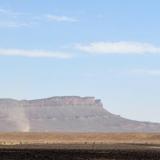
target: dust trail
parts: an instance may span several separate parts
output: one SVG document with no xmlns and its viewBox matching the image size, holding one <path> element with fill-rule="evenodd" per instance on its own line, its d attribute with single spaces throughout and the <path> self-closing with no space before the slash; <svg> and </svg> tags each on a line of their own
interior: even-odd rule
<svg viewBox="0 0 160 160">
<path fill-rule="evenodd" d="M 29 132 L 30 130 L 29 120 L 28 119 L 26 115 L 24 107 L 20 106 L 19 107 L 13 108 L 12 109 L 12 110 L 8 113 L 11 121 L 14 121 L 16 125 L 18 130 L 24 132 Z"/>
<path fill-rule="evenodd" d="M 29 132 L 30 130 L 30 124 L 26 114 L 26 111 L 24 107 L 20 105 L 20 106 L 11 107 L 9 108 L 5 111 L 7 113 L 5 113 L 7 116 L 7 120 L 13 123 L 14 123 L 14 124 L 16 127 L 15 131 L 25 132 Z"/>
</svg>

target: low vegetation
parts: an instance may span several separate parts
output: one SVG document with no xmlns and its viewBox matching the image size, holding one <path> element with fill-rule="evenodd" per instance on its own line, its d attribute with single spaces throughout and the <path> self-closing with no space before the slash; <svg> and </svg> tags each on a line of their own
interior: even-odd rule
<svg viewBox="0 0 160 160">
<path fill-rule="evenodd" d="M 160 144 L 160 134 L 156 133 L 108 133 L 0 133 L 0 144 L 3 145 L 8 145 L 27 144 L 87 144 L 135 144 Z"/>
</svg>

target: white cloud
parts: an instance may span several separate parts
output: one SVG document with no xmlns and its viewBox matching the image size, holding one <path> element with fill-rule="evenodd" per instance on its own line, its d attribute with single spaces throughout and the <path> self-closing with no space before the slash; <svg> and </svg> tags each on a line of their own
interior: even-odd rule
<svg viewBox="0 0 160 160">
<path fill-rule="evenodd" d="M 51 58 L 66 59 L 72 58 L 72 55 L 66 53 L 60 52 L 42 51 L 44 50 L 31 50 L 15 49 L 0 49 L 0 56 L 14 56 L 29 57 L 40 57 L 44 58 L 42 57 Z"/>
<path fill-rule="evenodd" d="M 4 14 L 7 15 L 15 13 L 11 11 L 6 9 L 0 8 L 0 14 Z"/>
<path fill-rule="evenodd" d="M 5 28 L 5 27 L 7 28 L 11 28 L 24 27 L 31 26 L 31 20 L 28 20 L 27 18 L 29 15 L 25 13 L 16 12 L 14 11 L 0 8 L 0 27 Z"/>
<path fill-rule="evenodd" d="M 142 68 L 134 68 L 136 69 L 132 68 L 134 69 L 115 69 L 109 70 L 106 72 L 116 75 L 125 75 L 129 76 L 127 75 L 132 76 L 144 76 L 159 77 L 160 75 L 160 69 L 156 69 Z"/>
<path fill-rule="evenodd" d="M 160 76 L 160 69 L 133 69 L 135 70 L 131 70 L 132 75 L 133 74 L 140 75 L 155 76 Z"/>
<path fill-rule="evenodd" d="M 22 13 L 11 11 L 13 10 L 9 10 L 0 8 L 0 14 L 3 15 L 11 16 L 15 17 L 22 14 Z"/>
<path fill-rule="evenodd" d="M 60 16 L 49 14 L 45 16 L 49 21 L 53 21 L 62 22 L 77 22 L 78 20 L 72 17 L 64 16 Z"/>
<path fill-rule="evenodd" d="M 134 42 L 121 41 L 119 42 L 98 42 L 90 43 L 86 45 L 81 44 L 77 44 L 73 47 L 81 51 L 94 54 L 144 54 L 149 53 L 147 54 L 154 53 L 160 53 L 160 46 L 156 46 L 152 44 L 148 43 Z"/>
<path fill-rule="evenodd" d="M 13 28 L 24 27 L 28 27 L 32 24 L 30 23 L 23 22 L 11 21 L 0 21 L 0 27 L 4 28 L 2 27 Z"/>
<path fill-rule="evenodd" d="M 35 15 L 31 13 L 27 13 L 17 12 L 12 10 L 0 8 L 0 27 L 14 28 L 21 27 L 25 27 L 30 26 L 34 24 L 46 23 L 47 20 L 48 24 L 50 22 L 74 22 L 78 21 L 77 19 L 72 17 L 66 16 L 62 16 L 50 14 L 46 15 L 48 14 Z"/>
<path fill-rule="evenodd" d="M 10 11 L 5 9 L 0 8 L 0 14 L 6 14 L 10 13 Z"/>
</svg>

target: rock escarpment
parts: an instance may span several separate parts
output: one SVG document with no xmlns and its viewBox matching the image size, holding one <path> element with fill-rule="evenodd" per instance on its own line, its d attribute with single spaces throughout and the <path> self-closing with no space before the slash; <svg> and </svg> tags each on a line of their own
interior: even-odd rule
<svg viewBox="0 0 160 160">
<path fill-rule="evenodd" d="M 82 105 L 88 105 L 92 106 L 93 105 L 98 106 L 102 106 L 101 100 L 98 100 L 93 97 L 87 97 L 71 96 L 62 96 L 60 97 L 54 97 L 43 99 L 36 100 L 24 101 L 26 100 L 22 101 L 21 101 L 24 105 L 27 104 L 25 105 L 41 106 L 65 106 Z"/>
<path fill-rule="evenodd" d="M 112 114 L 103 108 L 101 101 L 96 99 L 93 97 L 64 96 L 62 97 L 53 97 L 44 99 L 34 100 L 21 100 L 21 101 L 9 99 L 0 99 L 0 131 L 25 131 L 48 132 L 55 132 L 53 131 L 62 132 L 160 132 L 160 124 L 156 123 L 140 122 L 126 119 L 116 115 Z"/>
</svg>

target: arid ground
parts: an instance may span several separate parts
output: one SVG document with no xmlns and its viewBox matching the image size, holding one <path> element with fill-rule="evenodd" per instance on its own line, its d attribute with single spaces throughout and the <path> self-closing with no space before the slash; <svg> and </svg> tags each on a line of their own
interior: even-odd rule
<svg viewBox="0 0 160 160">
<path fill-rule="evenodd" d="M 36 144 L 44 144 L 42 145 L 49 144 L 53 144 L 51 145 L 58 144 L 107 144 L 148 144 L 159 145 L 160 143 L 160 134 L 156 133 L 145 133 L 147 134 L 141 133 L 0 133 L 0 144 L 2 145 L 6 145 L 31 144 L 35 145 Z"/>
<path fill-rule="evenodd" d="M 160 134 L 155 133 L 150 134 L 136 133 L 0 133 L 0 159 L 3 160 L 64 160 L 110 160 L 116 159 L 131 160 L 143 160 L 141 159 L 150 160 L 148 159 L 156 160 L 160 160 Z"/>
</svg>

